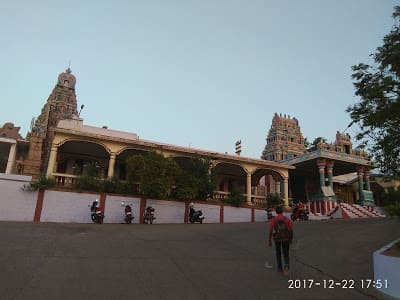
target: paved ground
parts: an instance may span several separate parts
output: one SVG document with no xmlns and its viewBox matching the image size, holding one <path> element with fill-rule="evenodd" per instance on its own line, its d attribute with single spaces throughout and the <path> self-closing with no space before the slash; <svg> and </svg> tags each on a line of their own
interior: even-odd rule
<svg viewBox="0 0 400 300">
<path fill-rule="evenodd" d="M 269 269 L 264 266 L 266 262 L 274 264 L 274 254 L 266 243 L 266 223 L 241 224 L 151 225 L 23 223 L 19 222 L 0 222 L 0 300 L 43 299 L 382 299 L 381 295 L 372 289 L 361 289 L 359 278 L 373 278 L 372 252 L 400 236 L 399 221 L 394 219 L 361 219 L 300 222 L 295 224 L 295 241 L 291 250 L 291 273 L 289 278 L 285 278 L 276 272 L 274 268 Z M 288 279 L 294 280 L 310 279 L 321 283 L 325 280 L 355 280 L 354 289 L 313 287 L 307 288 L 290 289 Z"/>
</svg>

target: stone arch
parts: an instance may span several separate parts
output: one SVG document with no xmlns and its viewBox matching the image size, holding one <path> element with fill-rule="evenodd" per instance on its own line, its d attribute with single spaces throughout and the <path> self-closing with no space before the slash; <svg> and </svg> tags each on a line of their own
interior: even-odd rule
<svg viewBox="0 0 400 300">
<path fill-rule="evenodd" d="M 84 141 L 77 139 L 67 139 L 60 142 L 58 145 L 57 161 L 56 172 L 73 175 L 82 175 L 84 169 L 91 163 L 97 170 L 97 176 L 102 178 L 107 176 L 109 157 L 110 149 L 105 144 L 91 141 Z"/>
<path fill-rule="evenodd" d="M 217 193 L 221 195 L 222 198 L 229 193 L 234 190 L 238 191 L 243 194 L 247 193 L 246 192 L 246 180 L 247 172 L 245 168 L 241 164 L 221 161 L 217 161 L 212 170 L 212 171 L 216 178 L 217 188 Z"/>
<path fill-rule="evenodd" d="M 151 151 L 151 150 L 139 148 L 131 147 L 124 147 L 116 153 L 116 158 L 114 170 L 114 176 L 120 180 L 126 180 L 127 178 L 126 160 L 129 156 L 134 155 L 142 155 L 147 153 Z"/>
<path fill-rule="evenodd" d="M 259 181 L 263 176 L 267 176 L 268 175 L 273 177 L 275 181 L 276 180 L 282 180 L 288 176 L 278 170 L 266 168 L 259 167 L 255 169 L 252 174 L 252 184 L 253 182 L 255 183 Z"/>
<path fill-rule="evenodd" d="M 282 174 L 279 170 L 259 167 L 252 173 L 252 188 L 253 202 L 254 202 L 262 206 L 265 205 L 265 198 L 268 194 L 273 193 L 278 193 L 283 197 L 284 193 L 283 192 L 283 188 L 284 188 L 282 183 L 284 178 L 288 178 L 286 174 Z"/>
</svg>

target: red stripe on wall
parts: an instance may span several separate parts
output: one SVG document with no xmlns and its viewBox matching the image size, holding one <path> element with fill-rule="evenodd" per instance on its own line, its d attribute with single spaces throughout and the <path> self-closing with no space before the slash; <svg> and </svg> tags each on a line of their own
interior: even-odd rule
<svg viewBox="0 0 400 300">
<path fill-rule="evenodd" d="M 105 210 L 106 194 L 104 193 L 103 192 L 100 196 L 100 202 L 99 207 L 102 212 L 103 212 L 103 215 L 105 215 Z"/>
<path fill-rule="evenodd" d="M 32 221 L 36 222 L 40 222 L 41 215 L 43 204 L 45 191 L 44 189 L 40 189 L 38 193 L 38 195 L 35 209 L 34 220 Z"/>
<path fill-rule="evenodd" d="M 140 211 L 139 222 L 140 224 L 144 224 L 144 216 L 147 203 L 147 199 L 145 197 L 141 197 L 140 200 Z"/>
<path fill-rule="evenodd" d="M 187 224 L 188 224 L 189 218 L 188 216 L 189 212 L 189 202 L 187 201 L 185 201 L 185 206 L 184 219 L 184 223 Z"/>
</svg>

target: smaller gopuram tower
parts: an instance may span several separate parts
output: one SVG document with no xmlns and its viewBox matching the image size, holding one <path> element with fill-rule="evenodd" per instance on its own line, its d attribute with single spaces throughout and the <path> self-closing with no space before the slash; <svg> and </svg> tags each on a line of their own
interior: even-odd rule
<svg viewBox="0 0 400 300">
<path fill-rule="evenodd" d="M 58 81 L 42 109 L 41 113 L 37 118 L 32 120 L 30 131 L 27 136 L 30 143 L 28 155 L 25 165 L 24 173 L 27 175 L 37 176 L 46 172 L 51 149 L 52 142 L 54 135 L 54 129 L 60 119 L 71 119 L 78 114 L 77 107 L 77 103 L 75 91 L 76 78 L 71 72 L 70 68 L 69 68 L 58 76 Z"/>
<path fill-rule="evenodd" d="M 336 134 L 336 139 L 334 144 L 335 146 L 335 151 L 341 152 L 349 154 L 352 154 L 353 151 L 352 146 L 351 138 L 349 134 L 341 133 L 338 130 Z"/>
<path fill-rule="evenodd" d="M 304 144 L 304 139 L 297 119 L 284 115 L 275 113 L 273 118 L 271 127 L 268 133 L 267 140 L 266 138 L 267 143 L 262 153 L 261 159 L 275 161 L 283 160 L 295 157 L 306 152 L 306 148 Z"/>
</svg>

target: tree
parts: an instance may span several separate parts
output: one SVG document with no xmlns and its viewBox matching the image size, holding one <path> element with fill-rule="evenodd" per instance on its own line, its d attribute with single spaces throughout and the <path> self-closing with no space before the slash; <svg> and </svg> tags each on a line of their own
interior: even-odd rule
<svg viewBox="0 0 400 300">
<path fill-rule="evenodd" d="M 317 139 L 316 137 L 310 145 L 309 143 L 308 151 L 314 151 L 318 150 L 318 145 L 321 143 L 326 143 L 327 141 L 327 139 L 323 137 L 317 137 Z"/>
<path fill-rule="evenodd" d="M 223 200 L 225 202 L 234 206 L 238 207 L 243 203 L 245 199 L 243 195 L 237 189 L 233 189 L 227 197 L 227 198 Z"/>
<path fill-rule="evenodd" d="M 361 63 L 352 67 L 355 90 L 355 94 L 361 98 L 360 102 L 348 107 L 346 111 L 350 113 L 352 121 L 351 125 L 355 123 L 359 125 L 361 131 L 356 135 L 356 139 L 361 142 L 361 146 L 372 152 L 373 159 L 379 164 L 381 171 L 387 174 L 400 175 L 400 100 L 399 96 L 400 72 L 400 6 L 395 6 L 393 16 L 395 23 L 389 34 L 384 37 L 382 46 L 378 47 L 375 52 L 371 56 L 375 62 L 373 66 Z"/>
<path fill-rule="evenodd" d="M 304 145 L 307 150 L 310 146 L 310 143 L 307 138 L 306 136 L 304 139 Z"/>
<path fill-rule="evenodd" d="M 166 158 L 160 154 L 154 152 L 150 152 L 144 155 L 135 155 L 127 158 L 127 171 L 128 181 L 131 183 L 140 183 L 140 189 L 142 193 L 148 197 L 160 198 L 164 198 L 168 196 L 176 179 L 180 172 L 180 168 L 174 160 L 170 158 Z"/>
<path fill-rule="evenodd" d="M 211 165 L 211 159 L 206 157 L 201 157 L 197 158 L 190 158 L 187 165 L 182 166 L 182 171 L 178 177 L 176 182 L 176 186 L 175 190 L 174 195 L 177 199 L 184 200 L 190 200 L 195 199 L 204 200 L 212 196 L 212 195 L 215 190 L 215 180 L 214 176 L 210 173 Z"/>
<path fill-rule="evenodd" d="M 279 193 L 268 193 L 266 196 L 267 207 L 269 208 L 283 205 L 284 204 L 284 200 L 283 199 Z"/>
<path fill-rule="evenodd" d="M 390 190 L 384 194 L 383 195 L 383 199 L 385 210 L 390 216 L 396 216 L 400 217 L 400 190 Z"/>
</svg>

